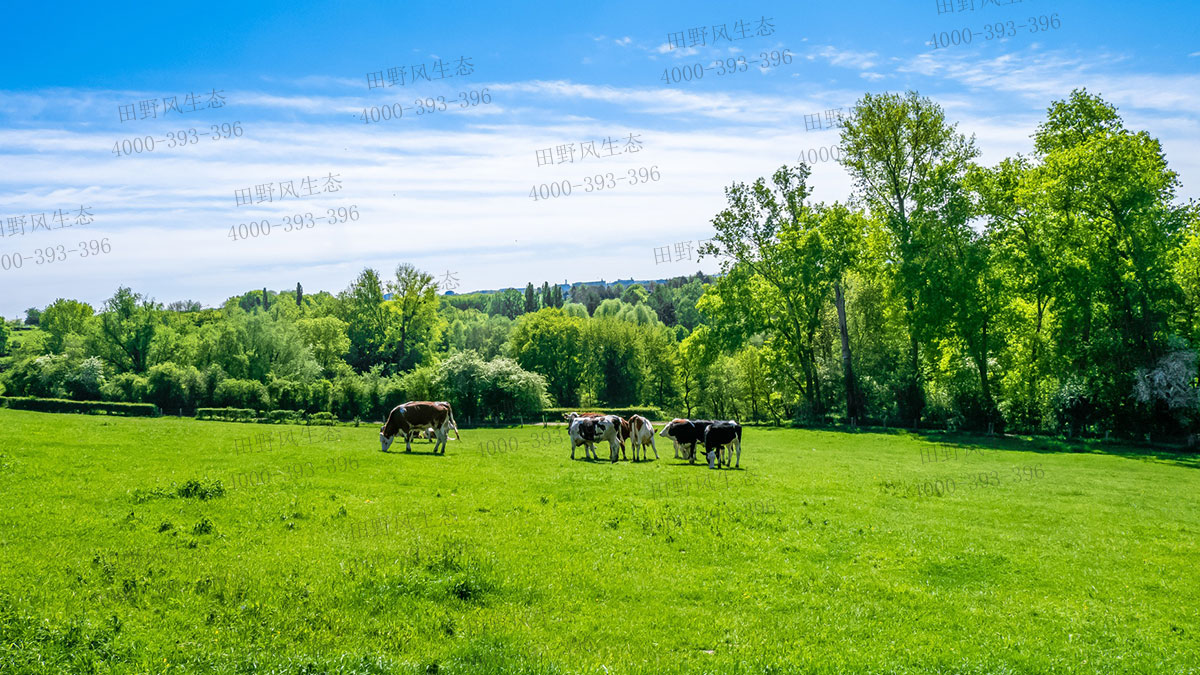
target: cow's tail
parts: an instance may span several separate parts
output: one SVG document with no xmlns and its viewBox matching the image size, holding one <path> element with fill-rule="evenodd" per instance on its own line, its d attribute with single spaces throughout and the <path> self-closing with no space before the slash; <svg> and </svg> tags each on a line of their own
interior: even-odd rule
<svg viewBox="0 0 1200 675">
<path fill-rule="evenodd" d="M 455 434 L 456 440 L 461 440 L 453 414 L 452 408 L 447 403 L 447 408 L 449 416 L 448 418 L 452 428 Z"/>
</svg>

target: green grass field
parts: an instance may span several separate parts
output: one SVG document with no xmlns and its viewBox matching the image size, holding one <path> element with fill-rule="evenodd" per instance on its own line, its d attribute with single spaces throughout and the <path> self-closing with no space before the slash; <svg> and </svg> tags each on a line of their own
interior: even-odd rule
<svg viewBox="0 0 1200 675">
<path fill-rule="evenodd" d="M 571 462 L 564 429 L 549 429 L 550 443 L 535 440 L 539 429 L 465 430 L 444 456 L 432 456 L 425 441 L 380 453 L 377 426 L 312 428 L 154 419 L 56 415 L 0 409 L 0 673 L 196 673 L 1200 673 L 1199 475 L 1196 457 L 1022 440 L 747 428 L 739 471 L 716 471 L 674 460 L 670 444 L 659 444 L 659 462 Z"/>
</svg>

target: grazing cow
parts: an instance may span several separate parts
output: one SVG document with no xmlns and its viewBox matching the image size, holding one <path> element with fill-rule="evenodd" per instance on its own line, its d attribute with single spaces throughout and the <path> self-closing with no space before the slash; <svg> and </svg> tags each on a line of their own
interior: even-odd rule
<svg viewBox="0 0 1200 675">
<path fill-rule="evenodd" d="M 718 467 L 722 464 L 728 466 L 732 453 L 730 446 L 736 450 L 737 456 L 737 463 L 735 468 L 740 468 L 741 437 L 742 431 L 740 424 L 734 421 L 717 421 L 710 424 L 704 435 L 704 441 L 709 468 L 713 468 L 714 457 L 718 460 Z M 721 449 L 724 449 L 722 461 Z"/>
<path fill-rule="evenodd" d="M 625 442 L 630 436 L 631 431 L 629 421 L 614 415 L 607 415 L 603 413 L 582 413 L 570 412 L 568 413 L 563 413 L 563 417 L 569 424 L 576 419 L 581 418 L 594 418 L 613 417 L 619 421 L 619 429 L 618 440 L 620 447 L 621 459 L 627 459 L 625 452 Z"/>
<path fill-rule="evenodd" d="M 654 439 L 654 429 L 649 420 L 639 415 L 634 414 L 629 418 L 630 436 L 634 461 L 638 461 L 638 451 L 640 446 L 643 461 L 648 459 L 645 447 L 648 443 L 653 448 L 657 459 L 659 459 L 659 457 Z"/>
<path fill-rule="evenodd" d="M 610 456 L 613 462 L 617 462 L 617 444 L 619 440 L 619 431 L 620 425 L 616 416 L 586 416 L 576 415 L 572 419 L 568 429 L 568 433 L 571 441 L 571 458 L 574 459 L 576 445 L 585 445 L 585 458 L 593 458 L 598 459 L 594 449 L 595 444 L 602 441 L 607 441 L 610 446 Z"/>
<path fill-rule="evenodd" d="M 703 441 L 705 432 L 712 422 L 708 420 L 696 420 L 676 419 L 668 423 L 658 435 L 672 439 L 676 447 L 676 457 L 679 458 L 679 448 L 685 447 L 686 451 L 683 457 L 694 464 L 696 443 Z"/>
<path fill-rule="evenodd" d="M 433 451 L 437 454 L 439 447 L 444 455 L 449 430 L 453 429 L 458 434 L 451 407 L 447 402 L 437 402 L 420 401 L 405 403 L 395 407 L 390 413 L 385 424 L 380 430 L 381 450 L 387 453 L 397 434 L 403 433 L 406 441 L 406 452 L 411 452 L 411 441 L 415 431 L 420 434 L 419 430 L 432 428 L 437 438 Z"/>
</svg>

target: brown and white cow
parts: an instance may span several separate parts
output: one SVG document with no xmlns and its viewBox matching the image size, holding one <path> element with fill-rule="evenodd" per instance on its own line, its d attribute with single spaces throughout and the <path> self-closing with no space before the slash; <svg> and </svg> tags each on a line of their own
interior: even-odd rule
<svg viewBox="0 0 1200 675">
<path fill-rule="evenodd" d="M 643 461 L 649 458 L 644 448 L 648 444 L 653 448 L 657 459 L 659 458 L 654 438 L 654 428 L 647 418 L 635 414 L 630 416 L 628 423 L 630 428 L 629 437 L 631 441 L 634 462 L 638 460 L 638 451 L 640 446 Z"/>
<path fill-rule="evenodd" d="M 451 407 L 447 402 L 410 401 L 395 407 L 389 414 L 387 422 L 380 428 L 381 450 L 387 453 L 397 434 L 403 434 L 406 441 L 406 452 L 411 452 L 411 442 L 413 434 L 432 427 L 437 438 L 433 451 L 437 454 L 439 447 L 444 455 L 449 430 L 453 429 L 457 438 L 458 434 Z"/>
</svg>

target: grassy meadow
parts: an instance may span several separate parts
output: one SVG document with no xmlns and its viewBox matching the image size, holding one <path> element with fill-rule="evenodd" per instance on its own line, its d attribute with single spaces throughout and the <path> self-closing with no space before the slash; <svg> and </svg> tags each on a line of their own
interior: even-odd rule
<svg viewBox="0 0 1200 675">
<path fill-rule="evenodd" d="M 740 470 L 714 471 L 674 459 L 669 443 L 660 443 L 658 462 L 571 461 L 563 428 L 465 429 L 440 457 L 423 440 L 380 453 L 377 426 L 320 428 L 0 411 L 0 673 L 1195 673 L 1200 672 L 1200 464 L 1195 456 L 1029 439 L 746 428 Z"/>
</svg>

